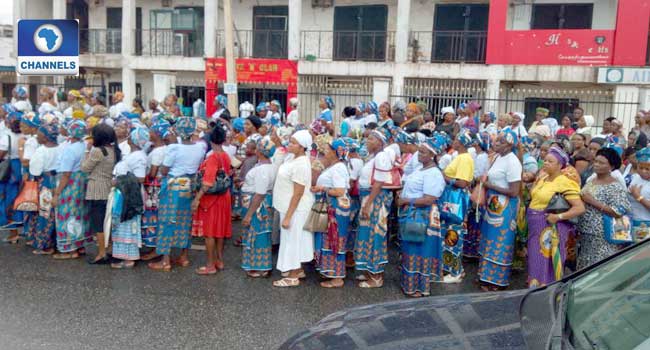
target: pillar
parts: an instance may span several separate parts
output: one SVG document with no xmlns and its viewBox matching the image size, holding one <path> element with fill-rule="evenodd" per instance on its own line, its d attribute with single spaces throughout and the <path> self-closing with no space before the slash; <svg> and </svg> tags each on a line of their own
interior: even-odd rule
<svg viewBox="0 0 650 350">
<path fill-rule="evenodd" d="M 207 18 L 204 22 L 204 57 L 217 57 L 217 31 L 218 17 L 218 0 L 205 0 L 204 2 L 205 10 L 204 8 L 205 14 L 204 18 Z"/>
<path fill-rule="evenodd" d="M 397 17 L 395 39 L 395 62 L 400 63 L 405 63 L 408 58 L 409 30 L 410 14 L 411 0 L 398 0 L 397 11 Z"/>
<path fill-rule="evenodd" d="M 639 98 L 639 110 L 646 110 L 644 111 L 650 110 L 650 88 L 645 87 L 647 88 L 642 88 L 640 89 Z"/>
<path fill-rule="evenodd" d="M 300 54 L 301 38 L 300 31 L 302 11 L 302 0 L 289 0 L 289 12 L 288 35 L 287 41 L 288 45 L 288 60 L 300 60 Z"/>
<path fill-rule="evenodd" d="M 66 19 L 66 0 L 53 0 L 53 9 L 52 18 L 55 19 Z"/>
<path fill-rule="evenodd" d="M 405 95 L 404 86 L 404 82 L 405 78 L 399 67 L 397 63 L 392 78 L 392 84 L 391 97 L 390 101 L 392 106 L 398 99 L 402 101 L 407 102 L 408 100 Z"/>
<path fill-rule="evenodd" d="M 373 78 L 373 96 L 372 100 L 379 104 L 385 101 L 389 101 L 390 93 L 391 93 L 390 88 L 390 78 Z"/>
<path fill-rule="evenodd" d="M 612 115 L 623 122 L 623 128 L 624 132 L 629 131 L 634 125 L 634 118 L 636 113 L 639 108 L 637 103 L 640 102 L 640 91 L 639 87 L 631 86 L 617 85 L 614 90 L 614 103 L 612 113 Z"/>
<path fill-rule="evenodd" d="M 498 116 L 500 112 L 499 110 L 499 106 L 498 102 L 500 93 L 500 80 L 496 79 L 488 79 L 486 85 L 485 104 L 483 107 L 483 112 L 493 112 Z"/>
<path fill-rule="evenodd" d="M 175 88 L 175 81 L 176 77 L 174 73 L 167 72 L 163 72 L 153 71 L 153 97 L 160 102 L 163 101 L 164 97 L 172 92 L 172 89 Z"/>
<path fill-rule="evenodd" d="M 135 47 L 135 28 L 136 0 L 122 0 L 122 22 L 121 33 L 122 55 L 122 91 L 124 94 L 124 100 L 127 105 L 130 105 L 131 101 L 136 97 L 136 87 L 135 70 L 129 67 L 131 62 Z"/>
</svg>

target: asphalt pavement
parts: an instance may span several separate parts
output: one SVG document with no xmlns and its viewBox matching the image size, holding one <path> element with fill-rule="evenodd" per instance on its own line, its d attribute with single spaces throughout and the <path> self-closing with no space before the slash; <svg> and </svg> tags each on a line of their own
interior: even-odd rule
<svg viewBox="0 0 650 350">
<path fill-rule="evenodd" d="M 274 349 L 290 336 L 332 313 L 352 307 L 406 298 L 399 289 L 399 272 L 397 268 L 397 248 L 391 244 L 390 264 L 387 268 L 384 288 L 368 290 L 356 287 L 350 270 L 343 289 L 323 289 L 318 286 L 319 279 L 310 265 L 307 270 L 308 277 L 298 288 L 280 289 L 272 287 L 271 282 L 279 277 L 279 272 L 274 270 L 272 278 L 249 279 L 239 267 L 241 251 L 228 241 L 225 253 L 226 269 L 213 276 L 197 276 L 193 270 L 204 263 L 204 252 L 193 249 L 190 254 L 192 265 L 187 268 L 175 268 L 169 273 L 151 271 L 141 261 L 131 270 L 113 270 L 106 266 L 90 266 L 82 259 L 71 261 L 55 261 L 48 257 L 31 255 L 31 249 L 21 244 L 16 245 L 0 244 L 0 348 L 7 349 L 190 349 Z M 477 263 L 465 263 L 467 275 L 461 284 L 435 284 L 431 290 L 434 295 L 479 292 L 475 283 Z M 525 272 L 514 272 L 511 289 L 525 287 Z M 94 253 L 94 247 L 89 247 L 89 254 Z"/>
</svg>

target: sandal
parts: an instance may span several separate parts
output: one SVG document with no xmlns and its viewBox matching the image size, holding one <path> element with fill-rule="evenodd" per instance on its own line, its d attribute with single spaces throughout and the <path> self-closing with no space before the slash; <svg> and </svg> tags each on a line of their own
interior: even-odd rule
<svg viewBox="0 0 650 350">
<path fill-rule="evenodd" d="M 205 266 L 201 266 L 195 270 L 195 273 L 199 275 L 213 275 L 217 273 L 217 269 L 215 267 Z"/>
<path fill-rule="evenodd" d="M 171 259 L 171 264 L 174 265 L 181 267 L 186 267 L 190 266 L 191 263 L 190 263 L 189 259 L 185 258 L 186 259 L 179 258 Z"/>
<path fill-rule="evenodd" d="M 306 272 L 305 274 L 304 270 L 301 270 L 298 275 L 297 278 L 300 279 L 305 279 L 306 277 Z M 289 272 L 285 272 L 281 273 L 282 278 L 283 277 L 289 277 Z"/>
<path fill-rule="evenodd" d="M 360 281 L 367 281 L 368 279 L 368 277 L 364 274 L 360 274 L 362 275 L 357 275 L 355 278 L 355 280 Z"/>
<path fill-rule="evenodd" d="M 107 264 L 111 262 L 111 258 L 107 254 L 101 258 L 97 259 L 97 257 L 87 260 L 88 264 L 95 265 L 103 265 Z"/>
<path fill-rule="evenodd" d="M 140 260 L 144 261 L 148 261 L 156 259 L 161 256 L 160 255 L 156 253 L 155 249 L 150 252 L 143 255 Z"/>
<path fill-rule="evenodd" d="M 32 254 L 37 255 L 50 255 L 54 254 L 55 251 L 52 248 L 48 250 L 43 250 L 37 249 L 32 251 Z"/>
<path fill-rule="evenodd" d="M 365 281 L 361 281 L 359 284 L 359 287 L 368 289 L 371 288 L 379 288 L 383 287 L 383 278 L 379 279 L 377 279 L 370 277 L 370 279 Z"/>
<path fill-rule="evenodd" d="M 171 264 L 165 264 L 165 263 L 161 261 L 159 262 L 150 262 L 148 265 L 149 268 L 155 271 L 157 271 L 170 272 L 172 268 Z"/>
<path fill-rule="evenodd" d="M 286 278 L 286 277 L 279 280 L 274 281 L 273 284 L 274 287 L 282 287 L 280 288 L 289 287 L 295 287 L 299 286 L 300 283 L 298 278 Z"/>
<path fill-rule="evenodd" d="M 2 242 L 5 243 L 11 244 L 13 245 L 18 243 L 20 237 L 18 236 L 11 238 L 8 237 L 3 239 Z"/>
<path fill-rule="evenodd" d="M 78 253 L 76 252 L 72 252 L 74 253 L 61 253 L 53 254 L 53 259 L 58 260 L 69 260 L 76 259 L 80 257 Z"/>
<path fill-rule="evenodd" d="M 340 284 L 336 284 L 330 279 L 331 280 L 324 281 L 320 283 L 320 286 L 323 288 L 331 289 L 336 288 L 342 288 L 344 287 L 344 283 L 342 280 Z"/>
<path fill-rule="evenodd" d="M 265 278 L 270 276 L 270 275 L 269 271 L 259 272 L 255 272 L 247 271 L 246 273 L 248 277 L 255 278 Z"/>
<path fill-rule="evenodd" d="M 119 261 L 121 262 L 113 263 L 111 264 L 111 268 L 114 269 L 129 269 L 134 267 L 135 266 L 135 262 Z"/>
<path fill-rule="evenodd" d="M 422 293 L 420 293 L 419 291 L 411 294 L 405 294 L 409 297 L 414 298 L 419 298 L 423 297 Z"/>
<path fill-rule="evenodd" d="M 223 262 L 224 261 L 218 260 L 214 263 L 214 267 L 218 270 L 224 270 L 225 266 Z"/>
</svg>

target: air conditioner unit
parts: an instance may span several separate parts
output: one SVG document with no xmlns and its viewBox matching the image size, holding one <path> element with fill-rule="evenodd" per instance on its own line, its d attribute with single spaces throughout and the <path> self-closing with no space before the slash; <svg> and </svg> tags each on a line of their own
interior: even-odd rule
<svg viewBox="0 0 650 350">
<path fill-rule="evenodd" d="M 333 5 L 334 0 L 312 0 L 312 7 L 315 8 L 322 7 L 320 8 L 325 8 L 332 7 Z"/>
<path fill-rule="evenodd" d="M 187 41 L 186 34 L 180 33 L 175 33 L 174 35 L 173 46 L 173 50 L 172 54 L 175 55 L 182 56 L 186 56 L 186 45 Z"/>
</svg>

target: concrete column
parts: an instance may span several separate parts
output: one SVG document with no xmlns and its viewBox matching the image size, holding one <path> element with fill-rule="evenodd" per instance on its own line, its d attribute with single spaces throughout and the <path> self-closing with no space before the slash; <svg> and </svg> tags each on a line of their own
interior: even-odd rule
<svg viewBox="0 0 650 350">
<path fill-rule="evenodd" d="M 496 79 L 489 79 L 486 84 L 485 105 L 482 110 L 485 112 L 494 112 L 497 116 L 500 112 L 499 109 L 499 105 L 498 101 L 500 93 L 500 80 Z"/>
<path fill-rule="evenodd" d="M 390 93 L 391 93 L 390 88 L 390 78 L 373 78 L 373 99 L 376 103 L 380 104 L 385 101 L 389 101 Z"/>
<path fill-rule="evenodd" d="M 122 0 L 122 17 L 121 38 L 122 60 L 122 91 L 124 94 L 124 101 L 128 106 L 136 95 L 136 83 L 135 70 L 129 67 L 133 57 L 135 46 L 135 28 L 136 0 Z"/>
<path fill-rule="evenodd" d="M 205 11 L 204 32 L 204 57 L 217 57 L 217 34 L 216 30 L 218 21 L 218 0 L 204 0 Z"/>
<path fill-rule="evenodd" d="M 53 0 L 53 9 L 52 18 L 55 19 L 66 19 L 66 0 Z"/>
<path fill-rule="evenodd" d="M 25 5 L 23 4 L 24 0 L 13 0 L 13 41 L 14 45 L 13 47 L 13 51 L 11 55 L 13 58 L 17 57 L 18 31 L 18 26 L 17 24 L 19 19 L 23 18 L 23 10 Z"/>
<path fill-rule="evenodd" d="M 639 109 L 636 103 L 640 102 L 640 87 L 632 86 L 616 85 L 614 92 L 614 104 L 612 112 L 612 115 L 623 122 L 624 134 L 634 126 L 634 118 L 637 111 Z"/>
<path fill-rule="evenodd" d="M 650 88 L 641 88 L 639 94 L 639 110 L 650 110 Z"/>
<path fill-rule="evenodd" d="M 390 101 L 392 106 L 396 100 L 401 100 L 407 103 L 407 99 L 402 95 L 405 95 L 404 86 L 404 79 L 405 79 L 404 75 L 401 71 L 399 64 L 395 65 L 394 73 L 392 77 L 392 89 L 391 93 L 392 97 Z"/>
<path fill-rule="evenodd" d="M 165 96 L 171 93 L 173 88 L 175 88 L 175 81 L 176 77 L 174 73 L 167 72 L 163 72 L 153 71 L 153 97 L 158 101 L 162 102 Z"/>
<path fill-rule="evenodd" d="M 301 38 L 300 31 L 302 11 L 302 0 L 289 0 L 289 12 L 288 35 L 287 41 L 288 45 L 288 60 L 300 60 L 300 52 Z"/>
<path fill-rule="evenodd" d="M 407 61 L 408 57 L 409 26 L 410 20 L 410 14 L 411 0 L 398 0 L 397 11 L 396 33 L 395 36 L 395 62 L 399 63 L 403 63 Z"/>
</svg>

